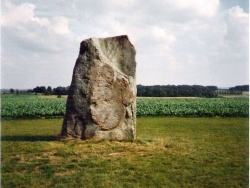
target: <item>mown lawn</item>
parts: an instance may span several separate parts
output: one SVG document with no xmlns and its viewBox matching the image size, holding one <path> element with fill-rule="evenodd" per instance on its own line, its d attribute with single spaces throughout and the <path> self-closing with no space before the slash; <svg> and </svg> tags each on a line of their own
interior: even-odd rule
<svg viewBox="0 0 250 188">
<path fill-rule="evenodd" d="M 48 187 L 59 188 L 85 187 L 89 188 L 94 187 L 132 187 L 211 187 L 248 187 L 248 163 L 248 151 L 249 147 L 248 136 L 248 118 L 193 118 L 139 117 L 137 121 L 137 140 L 133 142 L 104 141 L 100 142 L 72 140 L 60 140 L 58 136 L 61 128 L 62 119 L 7 120 L 2 120 L 2 139 L 1 143 L 2 153 L 2 160 L 1 179 L 3 188 Z"/>
</svg>

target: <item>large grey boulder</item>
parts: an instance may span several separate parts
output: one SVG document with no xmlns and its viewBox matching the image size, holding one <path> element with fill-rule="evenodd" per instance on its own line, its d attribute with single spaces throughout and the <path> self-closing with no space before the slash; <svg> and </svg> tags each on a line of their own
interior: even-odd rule
<svg viewBox="0 0 250 188">
<path fill-rule="evenodd" d="M 101 140 L 105 139 L 112 140 L 135 140 L 136 136 L 136 84 L 135 79 L 136 73 L 135 50 L 133 46 L 126 35 L 107 38 L 92 38 L 82 41 L 80 47 L 80 52 L 75 65 L 69 93 L 67 101 L 66 114 L 63 122 L 61 134 L 64 137 L 72 137 L 84 139 L 88 139 Z"/>
</svg>

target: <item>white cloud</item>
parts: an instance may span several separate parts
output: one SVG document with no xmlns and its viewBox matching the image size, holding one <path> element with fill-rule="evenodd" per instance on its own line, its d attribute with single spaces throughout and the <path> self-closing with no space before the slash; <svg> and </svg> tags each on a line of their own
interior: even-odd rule
<svg viewBox="0 0 250 188">
<path fill-rule="evenodd" d="M 3 5 L 3 11 L 1 17 L 1 26 L 4 27 L 17 27 L 21 25 L 32 24 L 33 24 L 33 27 L 42 27 L 57 34 L 69 34 L 70 30 L 68 26 L 68 19 L 64 17 L 60 16 L 52 17 L 49 21 L 49 18 L 43 17 L 37 17 L 35 16 L 35 12 L 36 6 L 33 4 L 29 3 L 25 3 L 18 5 L 17 6 L 8 1 L 6 1 Z"/>
<path fill-rule="evenodd" d="M 220 0 L 190 0 L 186 1 L 180 0 L 170 0 L 171 4 L 181 11 L 185 10 L 189 11 L 189 13 L 193 12 L 195 14 L 204 17 L 210 17 L 208 18 L 215 16 L 218 10 L 220 2 L 218 1 Z"/>
<path fill-rule="evenodd" d="M 61 47 L 60 45 L 61 35 L 66 38 L 70 36 L 71 32 L 68 25 L 68 19 L 64 17 L 60 17 L 58 16 L 50 18 L 44 17 L 39 17 L 35 16 L 36 5 L 32 4 L 25 3 L 18 5 L 14 5 L 8 1 L 3 4 L 2 20 L 1 24 L 3 36 L 9 35 L 14 41 L 12 42 L 20 42 L 24 48 L 27 47 L 37 48 L 46 50 L 53 50 L 58 51 Z M 50 40 L 46 39 L 50 38 Z"/>
<path fill-rule="evenodd" d="M 157 39 L 163 41 L 161 42 L 166 42 L 168 44 L 174 43 L 176 41 L 176 37 L 172 34 L 168 34 L 163 28 L 157 26 L 153 26 L 151 29 L 152 37 L 156 38 Z"/>
<path fill-rule="evenodd" d="M 40 83 L 45 82 L 48 84 L 52 84 L 50 79 L 48 78 L 58 74 L 57 71 L 61 71 L 63 70 L 69 74 L 68 70 L 65 70 L 65 66 L 71 69 L 74 63 L 75 53 L 73 57 L 69 51 L 77 49 L 77 45 L 76 40 L 69 27 L 69 22 L 67 18 L 62 16 L 56 16 L 40 17 L 36 16 L 37 5 L 29 3 L 23 3 L 16 5 L 6 0 L 2 5 L 1 33 L 2 37 L 1 43 L 3 47 L 2 50 L 1 58 L 3 77 L 2 81 L 4 85 L 8 85 L 14 88 L 16 84 L 23 88 L 32 87 Z M 65 77 L 62 77 L 61 80 L 54 79 L 52 82 L 57 82 L 60 86 L 60 81 L 64 80 L 65 83 Z M 70 57 L 72 58 L 72 62 L 68 63 Z"/>
<path fill-rule="evenodd" d="M 31 0 L 27 3 L 13 4 L 14 0 L 2 2 L 2 17 L 1 21 L 2 31 L 2 60 L 6 74 L 11 75 L 11 71 L 22 70 L 23 84 L 31 83 L 25 73 L 34 74 L 36 78 L 32 83 L 47 83 L 52 82 L 56 85 L 69 85 L 73 68 L 81 40 L 92 37 L 104 37 L 127 34 L 137 50 L 137 83 L 146 85 L 159 84 L 193 84 L 227 86 L 247 83 L 248 69 L 248 40 L 249 26 L 248 21 L 249 15 L 243 11 L 241 7 L 237 6 L 230 9 L 223 9 L 219 0 L 191 0 L 187 1 L 177 0 L 164 0 L 160 1 L 148 0 L 126 0 L 122 1 L 110 0 L 102 0 L 68 1 L 64 0 L 54 2 L 46 0 L 42 1 Z M 44 73 L 49 74 L 56 82 L 44 78 Z M 17 78 L 8 76 L 9 86 Z M 31 67 L 35 71 L 25 70 Z"/>
<path fill-rule="evenodd" d="M 8 1 L 5 1 L 2 5 L 1 24 L 1 26 L 5 27 L 7 26 L 12 27 L 10 26 L 15 26 L 15 24 L 20 23 L 26 23 L 30 21 L 34 16 L 34 13 L 35 5 L 27 3 L 24 3 L 19 6 L 15 6 L 15 5 Z"/>
<path fill-rule="evenodd" d="M 51 29 L 57 34 L 62 34 L 62 35 L 66 34 L 70 34 L 71 31 L 70 30 L 68 24 L 68 19 L 64 17 L 53 17 L 50 25 Z"/>
<path fill-rule="evenodd" d="M 237 6 L 228 10 L 228 12 L 226 15 L 226 21 L 227 25 L 226 36 L 225 36 L 228 41 L 235 42 L 240 45 L 244 44 L 244 47 L 247 47 L 248 41 L 246 37 L 249 33 L 248 23 L 249 21 L 249 15 L 243 12 L 243 8 L 242 10 L 239 6 Z M 232 44 L 230 45 L 234 45 L 236 44 Z"/>
<path fill-rule="evenodd" d="M 218 9 L 218 4 L 215 0 L 213 14 L 207 15 L 206 17 L 199 15 L 192 19 L 184 19 L 185 14 L 189 18 L 190 18 L 186 8 L 185 12 L 182 22 L 172 20 L 168 22 L 157 22 L 159 30 L 158 35 L 159 39 L 163 34 L 165 29 L 170 35 L 174 36 L 174 41 L 163 48 L 163 40 L 157 44 L 152 43 L 153 47 L 149 50 L 150 54 L 143 54 L 149 58 L 144 58 L 143 66 L 144 65 L 149 67 L 143 70 L 148 72 L 147 74 L 150 78 L 146 80 L 139 77 L 140 82 L 153 84 L 176 83 L 181 84 L 185 83 L 190 84 L 197 84 L 208 85 L 212 84 L 222 86 L 231 86 L 237 84 L 241 84 L 248 83 L 248 14 L 244 13 L 239 7 L 235 7 L 229 10 L 222 10 Z M 146 65 L 145 61 L 156 54 L 159 54 L 159 49 L 163 55 L 161 59 L 157 59 L 162 63 L 156 63 L 156 59 Z M 157 30 L 152 30 L 153 32 L 148 34 L 145 38 L 149 38 L 155 35 Z M 157 69 L 154 65 L 158 66 L 158 74 L 153 73 L 151 74 L 151 70 Z M 191 7 L 189 10 L 192 15 Z M 161 83 L 158 82 L 162 79 Z"/>
</svg>

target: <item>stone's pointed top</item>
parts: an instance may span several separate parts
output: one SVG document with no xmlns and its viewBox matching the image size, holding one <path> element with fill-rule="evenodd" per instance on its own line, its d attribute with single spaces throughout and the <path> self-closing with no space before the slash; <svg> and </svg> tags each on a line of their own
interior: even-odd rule
<svg viewBox="0 0 250 188">
<path fill-rule="evenodd" d="M 104 61 L 115 69 L 119 71 L 121 73 L 132 77 L 135 78 L 135 70 L 136 66 L 135 57 L 136 52 L 134 47 L 130 41 L 129 40 L 127 35 L 123 35 L 119 36 L 104 38 L 91 38 L 81 42 L 79 55 L 85 55 L 89 57 L 94 57 L 101 60 L 102 61 Z"/>
<path fill-rule="evenodd" d="M 111 39 L 128 39 L 128 36 L 126 35 L 120 35 L 116 36 L 108 37 L 100 38 L 92 37 L 88 39 L 82 41 L 82 42 L 87 41 L 92 39 L 96 40 L 96 39 L 100 40 Z"/>
<path fill-rule="evenodd" d="M 117 36 L 109 37 L 101 38 L 98 39 L 121 39 L 125 38 L 128 39 L 128 36 L 126 35 L 119 35 Z"/>
<path fill-rule="evenodd" d="M 87 52 L 89 48 L 91 45 L 89 44 L 95 45 L 93 44 L 94 42 L 99 43 L 113 43 L 115 41 L 119 43 L 119 45 L 125 45 L 121 43 L 127 43 L 125 42 L 129 43 L 130 47 L 131 45 L 133 49 L 134 48 L 133 44 L 130 41 L 127 35 L 120 35 L 118 36 L 109 37 L 103 38 L 89 38 L 85 40 L 82 41 L 80 45 L 80 49 L 79 54 L 83 54 L 86 50 Z M 108 44 L 105 44 L 105 46 L 108 46 Z"/>
</svg>

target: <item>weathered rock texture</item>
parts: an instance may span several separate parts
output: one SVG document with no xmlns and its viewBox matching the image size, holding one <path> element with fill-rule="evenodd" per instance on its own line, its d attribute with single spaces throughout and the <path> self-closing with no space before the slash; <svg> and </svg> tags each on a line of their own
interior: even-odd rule
<svg viewBox="0 0 250 188">
<path fill-rule="evenodd" d="M 62 127 L 61 136 L 66 137 L 70 136 L 76 138 L 101 140 L 105 139 L 112 140 L 134 140 L 136 137 L 136 92 L 135 73 L 136 69 L 135 54 L 135 50 L 126 35 L 114 37 L 97 39 L 98 38 L 92 38 L 82 41 L 80 47 L 80 52 L 75 64 L 70 91 L 67 101 L 67 106 L 66 113 Z"/>
</svg>

